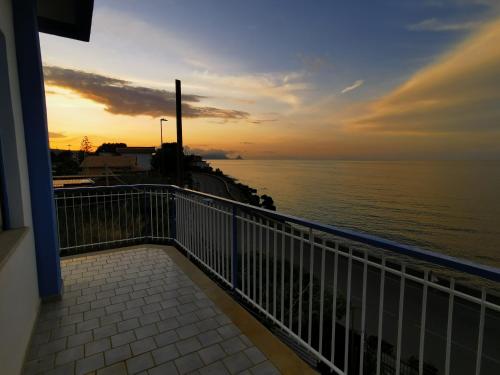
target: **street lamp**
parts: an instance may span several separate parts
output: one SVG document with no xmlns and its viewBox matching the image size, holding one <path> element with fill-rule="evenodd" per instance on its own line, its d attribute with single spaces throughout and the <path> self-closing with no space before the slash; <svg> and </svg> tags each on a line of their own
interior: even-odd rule
<svg viewBox="0 0 500 375">
<path fill-rule="evenodd" d="M 163 141 L 162 129 L 162 125 L 163 121 L 167 122 L 169 120 L 162 118 L 160 120 L 160 126 L 161 138 L 160 149 L 162 149 Z"/>
</svg>

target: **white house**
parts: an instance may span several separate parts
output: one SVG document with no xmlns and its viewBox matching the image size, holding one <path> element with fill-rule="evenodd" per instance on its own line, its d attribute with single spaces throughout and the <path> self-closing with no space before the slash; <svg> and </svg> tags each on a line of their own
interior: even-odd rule
<svg viewBox="0 0 500 375">
<path fill-rule="evenodd" d="M 137 165 L 138 169 L 145 171 L 151 170 L 151 163 L 152 157 L 155 151 L 155 147 L 126 147 L 122 148 L 117 148 L 116 150 L 117 154 L 135 157 L 137 161 Z"/>
</svg>

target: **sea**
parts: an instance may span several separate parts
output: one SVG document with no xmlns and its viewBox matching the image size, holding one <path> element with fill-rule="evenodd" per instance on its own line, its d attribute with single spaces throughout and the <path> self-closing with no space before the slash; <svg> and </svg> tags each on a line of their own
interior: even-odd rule
<svg viewBox="0 0 500 375">
<path fill-rule="evenodd" d="M 496 267 L 500 267 L 500 161 L 352 161 L 314 160 L 209 160 L 210 164 L 243 183 L 257 189 L 259 195 L 266 194 L 273 198 L 278 211 L 311 220 L 378 236 L 384 238 Z"/>
</svg>

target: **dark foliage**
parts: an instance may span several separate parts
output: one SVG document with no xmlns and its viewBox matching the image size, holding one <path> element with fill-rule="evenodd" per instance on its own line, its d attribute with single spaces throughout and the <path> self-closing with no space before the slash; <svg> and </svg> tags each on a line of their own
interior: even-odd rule
<svg viewBox="0 0 500 375">
<path fill-rule="evenodd" d="M 97 154 L 103 153 L 107 153 L 116 154 L 116 149 L 119 148 L 123 148 L 127 147 L 127 144 L 123 143 L 104 143 L 98 147 L 95 152 Z"/>
</svg>

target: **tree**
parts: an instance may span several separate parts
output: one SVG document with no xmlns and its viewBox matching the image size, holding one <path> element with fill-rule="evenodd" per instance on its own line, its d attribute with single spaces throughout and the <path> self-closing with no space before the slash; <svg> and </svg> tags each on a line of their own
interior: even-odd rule
<svg viewBox="0 0 500 375">
<path fill-rule="evenodd" d="M 265 194 L 261 196 L 261 207 L 266 208 L 266 209 L 276 211 L 276 207 L 272 198 L 272 197 L 269 196 Z"/>
<path fill-rule="evenodd" d="M 79 164 L 73 157 L 73 152 L 69 151 L 64 151 L 57 153 L 51 152 L 51 159 L 53 167 L 54 174 L 55 176 L 66 175 L 74 175 L 79 173 L 80 169 Z"/>
<path fill-rule="evenodd" d="M 81 147 L 80 149 L 84 154 L 85 155 L 93 151 L 93 147 L 90 141 L 87 136 L 84 136 L 81 142 Z"/>
<path fill-rule="evenodd" d="M 96 150 L 96 154 L 105 153 L 109 153 L 116 154 L 116 149 L 119 148 L 126 148 L 128 144 L 122 143 L 103 143 L 103 144 L 99 146 Z"/>
</svg>

